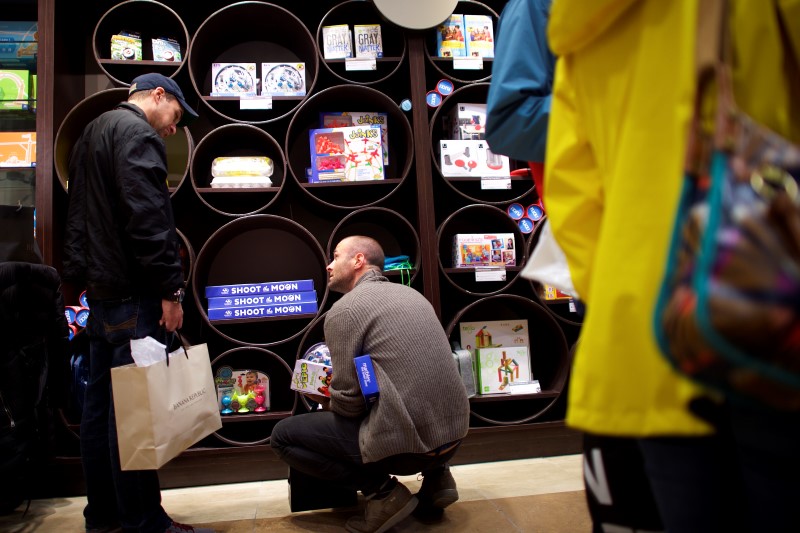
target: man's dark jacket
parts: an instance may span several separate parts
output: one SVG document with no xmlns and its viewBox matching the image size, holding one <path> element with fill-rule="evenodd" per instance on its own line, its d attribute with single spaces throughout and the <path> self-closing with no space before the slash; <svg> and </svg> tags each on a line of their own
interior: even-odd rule
<svg viewBox="0 0 800 533">
<path fill-rule="evenodd" d="M 168 297 L 183 285 L 179 247 L 167 183 L 166 150 L 164 141 L 150 125 L 141 109 L 129 103 L 122 103 L 114 109 L 103 114 L 88 125 L 75 145 L 70 159 L 68 188 L 70 199 L 66 230 L 62 278 L 76 285 L 86 285 L 88 298 L 107 299 L 136 295 Z"/>
</svg>

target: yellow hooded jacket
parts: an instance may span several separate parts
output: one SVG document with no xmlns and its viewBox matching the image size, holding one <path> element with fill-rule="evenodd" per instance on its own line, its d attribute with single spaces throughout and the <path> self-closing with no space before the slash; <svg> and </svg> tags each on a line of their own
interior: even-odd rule
<svg viewBox="0 0 800 533">
<path fill-rule="evenodd" d="M 668 249 L 668 243 L 681 184 L 683 159 L 695 87 L 694 49 L 696 40 L 697 2 L 678 0 L 555 0 L 550 13 L 549 37 L 552 50 L 558 57 L 546 158 L 545 173 L 548 213 L 554 234 L 567 255 L 575 288 L 588 307 L 571 379 L 567 424 L 597 434 L 634 437 L 707 434 L 712 428 L 688 412 L 687 401 L 703 392 L 696 386 L 676 375 L 658 352 L 653 333 L 652 315 Z M 784 58 L 775 14 L 778 7 L 793 41 L 794 52 L 800 52 L 800 0 L 741 0 L 732 2 L 731 21 L 734 37 L 734 88 L 738 106 L 776 131 L 800 140 L 800 96 L 789 99 L 782 62 Z"/>
</svg>

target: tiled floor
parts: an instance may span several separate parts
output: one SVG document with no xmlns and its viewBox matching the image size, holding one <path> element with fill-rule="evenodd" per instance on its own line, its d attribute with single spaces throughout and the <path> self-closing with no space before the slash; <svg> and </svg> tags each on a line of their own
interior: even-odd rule
<svg viewBox="0 0 800 533">
<path fill-rule="evenodd" d="M 565 456 L 457 466 L 451 468 L 458 485 L 460 500 L 447 509 L 441 521 L 434 523 L 423 523 L 410 516 L 391 531 L 409 533 L 418 531 L 494 533 L 515 532 L 550 533 L 579 533 L 592 531 L 583 491 L 581 454 Z M 221 533 L 239 533 L 260 531 L 279 532 L 328 532 L 343 531 L 343 525 L 347 518 L 359 512 L 360 508 L 309 511 L 298 513 L 290 513 L 288 498 L 288 486 L 285 480 L 166 490 L 162 491 L 163 505 L 174 520 L 212 528 Z M 86 499 L 82 497 L 34 500 L 26 516 L 22 518 L 23 505 L 15 513 L 0 518 L 0 531 L 11 533 L 46 532 L 61 533 L 84 532 L 82 511 Z M 415 476 L 399 477 L 414 493 L 421 484 Z"/>
</svg>

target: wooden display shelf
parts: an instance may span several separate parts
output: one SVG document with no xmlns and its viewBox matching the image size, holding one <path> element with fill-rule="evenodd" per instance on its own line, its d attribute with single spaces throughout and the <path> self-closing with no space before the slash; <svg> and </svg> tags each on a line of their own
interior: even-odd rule
<svg viewBox="0 0 800 533">
<path fill-rule="evenodd" d="M 328 187 L 342 187 L 359 186 L 382 185 L 392 185 L 394 186 L 398 184 L 403 180 L 400 179 L 385 179 L 381 180 L 350 181 L 338 181 L 314 183 L 300 183 L 301 187 L 305 188 Z"/>
<path fill-rule="evenodd" d="M 561 393 L 560 391 L 550 390 L 543 390 L 539 393 L 513 394 L 477 395 L 469 399 L 473 403 L 477 403 L 502 401 L 529 400 L 543 398 L 548 399 L 557 398 Z"/>
<path fill-rule="evenodd" d="M 221 418 L 223 425 L 235 423 L 270 420 L 280 420 L 292 416 L 292 411 L 267 411 L 262 413 L 244 414 L 237 414 L 223 415 Z"/>
<path fill-rule="evenodd" d="M 279 187 L 226 187 L 222 188 L 204 187 L 197 187 L 197 192 L 205 194 L 208 193 L 245 193 L 249 192 L 262 193 L 275 193 L 281 190 Z"/>
<path fill-rule="evenodd" d="M 236 324 L 249 323 L 270 322 L 287 320 L 304 319 L 313 318 L 317 314 L 307 313 L 305 314 L 294 314 L 265 317 L 233 319 L 221 320 L 213 320 L 209 319 L 209 323 L 216 325 Z"/>
<path fill-rule="evenodd" d="M 360 60 L 367 61 L 373 59 L 378 63 L 385 62 L 396 62 L 400 61 L 404 58 L 399 56 L 395 57 L 395 56 L 388 57 L 385 56 L 380 58 L 360 58 L 324 59 L 325 63 L 332 64 L 341 63 L 345 63 L 349 61 Z"/>
<path fill-rule="evenodd" d="M 132 67 L 141 66 L 152 66 L 175 67 L 180 67 L 183 63 L 183 61 L 168 61 L 142 60 L 122 60 L 108 59 L 102 58 L 104 59 L 97 59 L 97 63 L 104 65 L 128 65 Z"/>
</svg>

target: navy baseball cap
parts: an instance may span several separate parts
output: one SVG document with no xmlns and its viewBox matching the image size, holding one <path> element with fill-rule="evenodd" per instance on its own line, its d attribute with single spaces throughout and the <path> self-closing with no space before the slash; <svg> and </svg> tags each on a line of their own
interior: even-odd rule
<svg viewBox="0 0 800 533">
<path fill-rule="evenodd" d="M 157 73 L 147 73 L 134 78 L 129 89 L 129 95 L 142 90 L 150 90 L 161 87 L 168 93 L 174 96 L 179 102 L 184 111 L 177 127 L 186 127 L 198 118 L 198 114 L 188 105 L 178 84 L 172 79 Z"/>
</svg>

